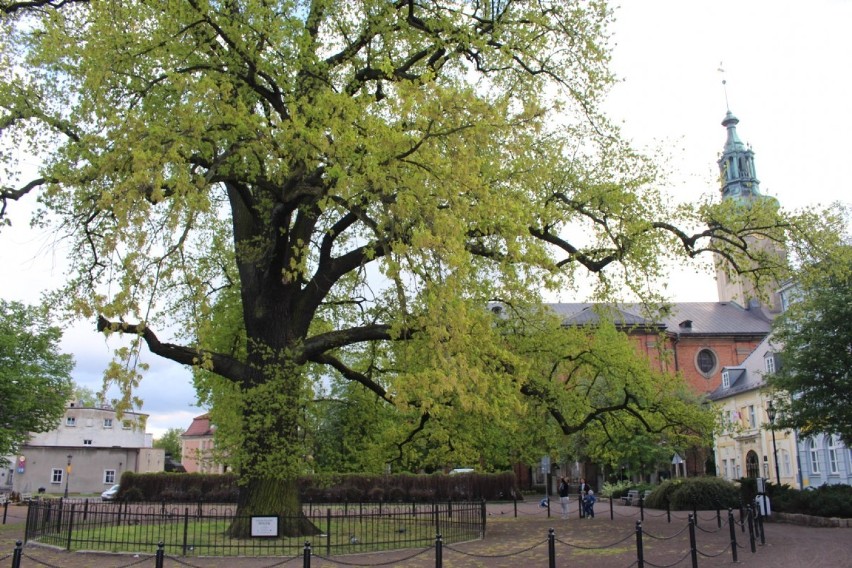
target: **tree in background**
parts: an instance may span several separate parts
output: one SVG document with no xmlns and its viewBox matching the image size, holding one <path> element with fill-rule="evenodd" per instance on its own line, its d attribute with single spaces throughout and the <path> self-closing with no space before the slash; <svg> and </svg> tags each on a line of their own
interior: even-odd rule
<svg viewBox="0 0 852 568">
<path fill-rule="evenodd" d="M 75 383 L 74 386 L 72 397 L 80 406 L 91 407 L 101 404 L 101 399 L 93 389 Z"/>
<path fill-rule="evenodd" d="M 5 456 L 15 454 L 19 445 L 27 440 L 29 432 L 45 432 L 55 428 L 63 415 L 68 401 L 72 393 L 73 385 L 70 375 L 74 365 L 72 355 L 59 353 L 59 344 L 62 333 L 60 328 L 50 325 L 46 309 L 0 300 L 0 463 L 6 463 Z"/>
<path fill-rule="evenodd" d="M 180 462 L 182 458 L 181 441 L 182 430 L 178 428 L 169 428 L 160 438 L 154 439 L 153 444 L 154 448 L 164 449 L 166 454 L 171 456 L 172 459 L 176 462 Z"/>
<path fill-rule="evenodd" d="M 613 79 L 607 67 L 609 10 L 604 2 L 554 0 L 474 2 L 355 0 L 305 0 L 221 2 L 183 1 L 4 3 L 0 109 L 2 139 L 23 152 L 0 154 L 7 171 L 19 174 L 21 154 L 44 160 L 38 177 L 3 180 L 2 203 L 37 192 L 43 206 L 38 222 L 53 222 L 75 251 L 66 288 L 55 298 L 81 317 L 97 317 L 99 331 L 130 335 L 155 354 L 199 369 L 195 384 L 211 404 L 218 438 L 241 477 L 239 513 L 244 520 L 256 512 L 293 518 L 301 511 L 295 478 L 310 464 L 305 443 L 307 408 L 316 397 L 318 381 L 332 374 L 390 405 L 398 416 L 393 467 L 426 452 L 432 460 L 466 461 L 490 428 L 515 433 L 531 398 L 566 432 L 577 431 L 595 422 L 588 412 L 554 405 L 576 400 L 529 375 L 483 306 L 493 299 L 534 306 L 545 288 L 574 292 L 583 273 L 596 274 L 600 300 L 626 289 L 639 294 L 664 277 L 669 264 L 711 250 L 755 274 L 785 268 L 749 245 L 749 236 L 824 246 L 838 231 L 811 231 L 837 218 L 823 214 L 784 215 L 768 202 L 749 208 L 709 201 L 673 208 L 659 190 L 655 164 L 633 151 L 597 108 Z M 130 350 L 105 376 L 124 390 L 118 410 L 132 406 L 138 351 Z M 286 535 L 314 530 L 306 522 L 283 525 Z M 248 535 L 248 521 L 235 523 L 230 534 Z M 629 413 L 633 394 L 617 401 Z"/>
<path fill-rule="evenodd" d="M 780 346 L 780 368 L 768 377 L 768 385 L 789 394 L 776 402 L 780 411 L 775 422 L 776 429 L 796 428 L 805 436 L 818 433 L 837 434 L 847 447 L 852 447 L 852 330 L 852 247 L 847 246 L 838 250 L 832 257 L 804 266 L 796 276 L 793 300 L 786 311 L 773 323 L 773 342 Z"/>
</svg>

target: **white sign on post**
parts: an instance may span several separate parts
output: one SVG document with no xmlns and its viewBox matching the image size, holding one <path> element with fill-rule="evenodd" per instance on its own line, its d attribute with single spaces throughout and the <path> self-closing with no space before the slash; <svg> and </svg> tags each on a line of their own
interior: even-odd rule
<svg viewBox="0 0 852 568">
<path fill-rule="evenodd" d="M 279 537 L 278 516 L 251 516 L 251 537 Z"/>
<path fill-rule="evenodd" d="M 549 456 L 545 456 L 541 458 L 541 471 L 544 475 L 545 474 L 549 473 L 551 468 L 551 460 Z"/>
</svg>

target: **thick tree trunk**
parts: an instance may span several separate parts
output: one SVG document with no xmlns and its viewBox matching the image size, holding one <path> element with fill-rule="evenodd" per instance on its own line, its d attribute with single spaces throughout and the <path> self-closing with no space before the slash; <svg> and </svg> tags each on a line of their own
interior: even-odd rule
<svg viewBox="0 0 852 568">
<path fill-rule="evenodd" d="M 306 396 L 301 368 L 274 350 L 265 350 L 276 355 L 253 365 L 255 373 L 245 381 L 241 396 L 242 405 L 240 447 L 236 449 L 241 483 L 236 519 L 228 531 L 232 537 L 250 538 L 251 515 L 279 516 L 280 536 L 309 536 L 319 532 L 303 514 L 298 489 L 297 477 L 305 473 L 305 448 L 299 436 Z"/>
<path fill-rule="evenodd" d="M 251 534 L 251 515 L 279 516 L 280 537 L 295 537 L 315 535 L 321 532 L 302 512 L 296 478 L 283 481 L 270 479 L 261 479 L 253 480 L 241 488 L 236 519 L 232 523 L 228 531 L 229 535 L 236 538 L 249 538 Z"/>
</svg>

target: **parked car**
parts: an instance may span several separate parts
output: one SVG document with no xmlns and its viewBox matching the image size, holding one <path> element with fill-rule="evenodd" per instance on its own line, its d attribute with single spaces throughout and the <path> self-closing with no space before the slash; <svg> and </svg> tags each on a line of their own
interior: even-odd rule
<svg viewBox="0 0 852 568">
<path fill-rule="evenodd" d="M 115 500 L 118 494 L 119 489 L 121 485 L 114 485 L 102 493 L 101 496 L 102 500 L 107 501 Z"/>
</svg>

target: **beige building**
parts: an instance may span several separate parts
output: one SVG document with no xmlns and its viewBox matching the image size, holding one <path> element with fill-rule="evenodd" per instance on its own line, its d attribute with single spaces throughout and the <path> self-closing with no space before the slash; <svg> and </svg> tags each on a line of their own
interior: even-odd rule
<svg viewBox="0 0 852 568">
<path fill-rule="evenodd" d="M 71 401 L 58 425 L 52 430 L 42 433 L 34 433 L 14 457 L 10 472 L 12 490 L 21 493 L 36 493 L 41 489 L 50 494 L 73 494 L 99 494 L 118 482 L 123 471 L 139 473 L 164 471 L 164 450 L 152 448 L 153 436 L 145 432 L 145 421 L 148 415 L 128 412 L 119 419 L 115 411 L 108 407 L 83 407 Z"/>
<path fill-rule="evenodd" d="M 771 398 L 765 386 L 763 374 L 774 371 L 780 360 L 768 337 L 740 365 L 724 367 L 722 371 L 722 385 L 708 396 L 719 412 L 720 422 L 715 439 L 715 459 L 718 476 L 731 480 L 747 477 L 754 478 L 760 477 L 769 479 L 773 483 L 787 484 L 798 488 L 799 472 L 796 435 L 792 430 L 776 431 L 775 435 L 769 430 Z"/>
</svg>

